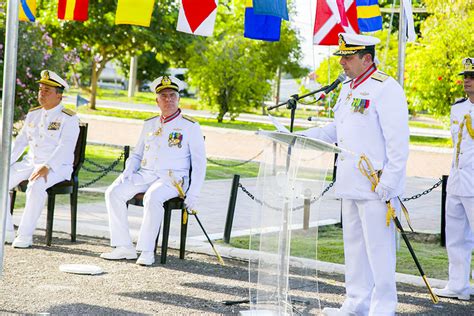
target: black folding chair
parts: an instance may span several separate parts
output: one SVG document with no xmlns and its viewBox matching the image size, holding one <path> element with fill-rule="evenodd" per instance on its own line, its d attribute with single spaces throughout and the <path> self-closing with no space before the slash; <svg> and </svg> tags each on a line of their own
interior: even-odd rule
<svg viewBox="0 0 474 316">
<path fill-rule="evenodd" d="M 166 264 L 170 228 L 171 220 L 171 215 L 173 210 L 181 210 L 181 225 L 180 248 L 180 253 L 179 258 L 184 259 L 185 255 L 185 251 L 187 231 L 188 215 L 186 211 L 183 198 L 176 197 L 166 201 L 163 205 L 164 209 L 164 217 L 162 225 L 163 229 L 162 237 L 161 254 L 161 263 Z M 131 199 L 127 202 L 127 205 L 143 206 L 143 200 L 145 192 L 137 194 Z M 128 159 L 130 150 L 129 146 L 125 146 L 124 161 Z M 158 244 L 159 232 L 156 239 L 156 245 Z M 156 252 L 157 246 L 155 246 L 155 254 Z"/>
<path fill-rule="evenodd" d="M 74 153 L 73 171 L 70 180 L 62 181 L 47 189 L 48 198 L 47 207 L 46 241 L 47 246 L 51 246 L 53 223 L 55 204 L 55 197 L 59 194 L 70 194 L 71 218 L 71 241 L 76 242 L 77 206 L 79 183 L 78 175 L 84 161 L 86 145 L 88 125 L 87 123 L 80 123 L 79 126 L 80 130 Z M 17 191 L 26 192 L 28 180 L 25 180 L 11 191 L 11 213 L 13 214 L 14 207 Z"/>
</svg>

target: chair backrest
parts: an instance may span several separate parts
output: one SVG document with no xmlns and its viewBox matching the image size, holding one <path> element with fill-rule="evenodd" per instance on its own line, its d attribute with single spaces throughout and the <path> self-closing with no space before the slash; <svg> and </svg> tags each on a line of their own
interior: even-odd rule
<svg viewBox="0 0 474 316">
<path fill-rule="evenodd" d="M 74 154 L 73 171 L 72 176 L 73 178 L 78 175 L 79 172 L 85 159 L 85 152 L 87 140 L 87 136 L 88 124 L 86 123 L 82 123 L 82 121 L 79 125 L 80 130 L 75 149 Z"/>
</svg>

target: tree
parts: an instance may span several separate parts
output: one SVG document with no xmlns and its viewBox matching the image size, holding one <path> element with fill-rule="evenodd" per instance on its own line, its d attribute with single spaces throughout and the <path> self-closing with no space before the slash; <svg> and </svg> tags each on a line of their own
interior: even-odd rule
<svg viewBox="0 0 474 316">
<path fill-rule="evenodd" d="M 301 68 L 298 64 L 301 53 L 296 31 L 289 28 L 287 23 L 283 21 L 281 41 L 273 43 L 251 40 L 243 37 L 244 13 L 244 0 L 236 0 L 234 14 L 225 14 L 226 8 L 219 7 L 214 36 L 207 38 L 201 38 L 188 48 L 187 52 L 190 57 L 187 64 L 191 81 L 199 89 L 199 96 L 205 104 L 218 110 L 217 121 L 222 122 L 225 113 L 230 113 L 232 119 L 246 109 L 253 107 L 259 107 L 271 89 L 271 81 L 275 76 L 277 68 L 281 66 L 285 70 L 296 74 L 301 73 Z"/>
<path fill-rule="evenodd" d="M 44 69 L 50 69 L 61 74 L 65 69 L 64 64 L 64 58 L 69 58 L 69 54 L 64 55 L 60 50 L 54 49 L 53 41 L 49 34 L 39 25 L 35 23 L 25 22 L 20 22 L 18 33 L 17 65 L 15 95 L 14 118 L 15 122 L 25 116 L 29 109 L 38 105 L 37 98 L 37 89 L 41 71 Z M 3 78 L 4 53 L 3 40 L 0 46 L 0 74 Z M 5 28 L 0 26 L 0 38 L 5 39 Z"/>
<path fill-rule="evenodd" d="M 91 109 L 95 109 L 97 85 L 98 79 L 107 62 L 115 59 L 141 55 L 143 51 L 148 51 L 155 47 L 157 51 L 165 52 L 172 56 L 181 44 L 179 32 L 174 31 L 178 13 L 178 2 L 171 0 L 158 0 L 154 8 L 150 28 L 128 25 L 115 25 L 116 0 L 99 0 L 89 3 L 89 20 L 82 23 L 76 22 L 63 22 L 56 19 L 57 2 L 42 0 L 40 6 L 43 13 L 39 19 L 42 23 L 46 24 L 47 28 L 51 34 L 65 44 L 64 49 L 68 51 L 76 50 L 83 61 L 88 59 L 91 72 L 90 84 L 91 94 L 91 99 L 90 103 Z"/>
<path fill-rule="evenodd" d="M 472 42 L 472 34 L 474 34 L 474 0 L 452 0 L 448 1 L 438 0 L 425 0 L 427 9 L 430 15 L 423 24 L 421 30 L 422 36 L 419 41 L 419 45 L 410 46 L 407 50 L 406 77 L 406 83 L 405 87 L 409 102 L 417 110 L 426 110 L 438 116 L 449 114 L 450 106 L 457 97 L 463 96 L 462 79 L 458 74 L 462 70 L 461 60 L 465 57 L 474 56 L 474 49 Z"/>
</svg>

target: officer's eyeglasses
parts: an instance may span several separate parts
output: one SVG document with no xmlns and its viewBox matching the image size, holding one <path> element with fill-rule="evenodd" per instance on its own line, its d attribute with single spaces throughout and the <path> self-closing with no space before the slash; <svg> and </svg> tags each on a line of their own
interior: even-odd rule
<svg viewBox="0 0 474 316">
<path fill-rule="evenodd" d="M 57 91 L 56 90 L 55 88 L 47 87 L 39 87 L 39 91 L 45 94 L 49 94 Z"/>
<path fill-rule="evenodd" d="M 178 94 L 176 93 L 159 93 L 158 96 L 162 99 L 171 99 L 173 100 L 177 98 L 178 96 Z"/>
<path fill-rule="evenodd" d="M 464 74 L 464 79 L 474 79 L 474 73 L 470 74 Z"/>
</svg>

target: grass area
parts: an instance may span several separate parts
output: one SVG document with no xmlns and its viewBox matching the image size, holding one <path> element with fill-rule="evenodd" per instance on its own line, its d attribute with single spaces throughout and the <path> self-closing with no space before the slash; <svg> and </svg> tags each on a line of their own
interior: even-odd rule
<svg viewBox="0 0 474 316">
<path fill-rule="evenodd" d="M 411 145 L 424 146 L 439 147 L 450 148 L 453 146 L 451 138 L 424 137 L 426 136 L 412 136 L 414 135 L 410 136 L 410 143 Z"/>
<path fill-rule="evenodd" d="M 291 255 L 294 256 L 321 260 L 321 261 L 344 264 L 344 256 L 342 236 L 342 229 L 335 226 L 324 226 L 319 228 L 317 247 L 317 252 L 315 245 L 315 240 L 307 237 L 309 235 L 316 235 L 301 230 L 292 232 L 291 251 Z M 447 279 L 448 273 L 448 261 L 446 249 L 439 245 L 439 235 L 434 238 L 425 238 L 427 235 L 415 234 L 410 234 L 409 238 L 422 267 L 428 277 L 443 279 Z M 400 249 L 397 253 L 397 272 L 415 275 L 419 275 L 418 271 L 410 254 L 402 238 L 400 241 Z M 249 236 L 240 237 L 232 238 L 230 244 L 232 247 L 249 249 Z M 256 247 L 259 242 L 258 238 L 252 238 L 252 249 L 256 249 Z M 474 265 L 474 257 L 472 262 Z"/>
<path fill-rule="evenodd" d="M 243 161 L 234 160 L 212 159 L 212 162 L 208 160 L 206 175 L 206 180 L 223 179 L 232 179 L 234 174 L 238 174 L 242 177 L 240 178 L 256 177 L 258 176 L 259 164 L 255 162 L 250 162 L 246 164 L 239 166 L 233 166 L 242 162 Z M 227 167 L 219 165 L 222 164 L 231 165 Z"/>
<path fill-rule="evenodd" d="M 416 121 L 409 121 L 409 126 L 412 127 L 423 128 L 427 128 L 443 130 L 448 129 L 441 124 L 436 124 L 424 122 Z"/>
</svg>

